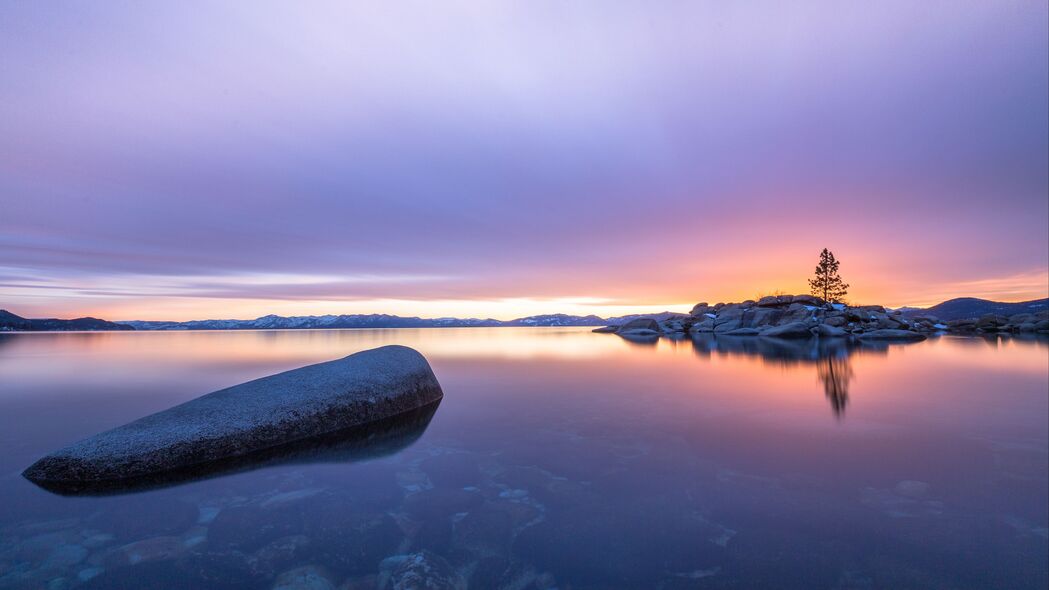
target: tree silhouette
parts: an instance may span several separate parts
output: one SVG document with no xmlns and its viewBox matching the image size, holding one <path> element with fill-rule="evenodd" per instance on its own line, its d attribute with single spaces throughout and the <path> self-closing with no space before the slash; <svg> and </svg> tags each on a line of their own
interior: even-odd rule
<svg viewBox="0 0 1049 590">
<path fill-rule="evenodd" d="M 828 249 L 824 248 L 820 255 L 820 260 L 815 271 L 815 278 L 809 280 L 812 295 L 819 297 L 828 302 L 842 302 L 847 292 L 849 285 L 843 282 L 838 273 L 839 263 Z"/>
</svg>

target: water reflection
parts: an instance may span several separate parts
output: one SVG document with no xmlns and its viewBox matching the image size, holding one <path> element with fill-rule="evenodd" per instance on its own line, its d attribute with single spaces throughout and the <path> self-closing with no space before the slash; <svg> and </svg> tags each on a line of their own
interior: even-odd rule
<svg viewBox="0 0 1049 590">
<path fill-rule="evenodd" d="M 848 386 L 854 374 L 848 356 L 844 357 L 827 357 L 820 360 L 817 367 L 819 378 L 823 385 L 825 393 L 834 413 L 839 419 L 843 417 L 848 400 Z"/>
<path fill-rule="evenodd" d="M 844 338 L 804 339 L 792 340 L 735 336 L 719 336 L 707 334 L 693 336 L 692 343 L 697 356 L 707 358 L 713 352 L 729 355 L 747 355 L 757 357 L 766 363 L 786 366 L 815 365 L 817 377 L 822 384 L 825 395 L 835 416 L 841 420 L 849 401 L 849 385 L 855 376 L 850 357 L 857 354 L 887 354 L 890 347 L 902 347 L 914 343 L 858 342 Z"/>
<path fill-rule="evenodd" d="M 216 590 L 283 587 L 303 577 L 324 588 L 407 587 L 413 564 L 425 566 L 459 588 L 1049 588 L 1047 383 L 1049 350 L 1045 339 L 939 337 L 913 344 L 792 341 L 713 336 L 639 344 L 580 328 L 457 329 L 0 335 L 0 588 L 207 588 Z M 132 495 L 72 498 L 47 493 L 16 474 L 53 449 L 227 385 L 386 344 L 412 345 L 429 359 L 446 395 L 433 419 L 378 458 L 327 454 Z"/>
</svg>

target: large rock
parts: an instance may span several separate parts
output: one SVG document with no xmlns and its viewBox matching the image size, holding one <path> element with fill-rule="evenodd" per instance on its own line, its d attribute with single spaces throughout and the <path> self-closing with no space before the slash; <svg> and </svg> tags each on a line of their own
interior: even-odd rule
<svg viewBox="0 0 1049 590">
<path fill-rule="evenodd" d="M 741 319 L 730 319 L 722 322 L 715 321 L 714 333 L 728 333 L 740 328 L 741 324 Z"/>
<path fill-rule="evenodd" d="M 697 322 L 691 326 L 689 332 L 694 333 L 713 332 L 715 327 L 713 318 L 705 317 L 702 320 Z"/>
<path fill-rule="evenodd" d="M 768 307 L 754 307 L 744 312 L 740 319 L 739 328 L 754 328 L 761 329 L 780 323 L 780 319 L 784 316 L 784 310 L 780 308 Z"/>
<path fill-rule="evenodd" d="M 902 340 L 919 341 L 924 340 L 928 337 L 919 333 L 906 330 L 888 329 L 877 329 L 859 334 L 858 337 L 864 340 Z"/>
<path fill-rule="evenodd" d="M 730 336 L 749 336 L 758 335 L 762 331 L 757 328 L 737 328 L 729 331 L 721 332 L 725 335 Z"/>
<path fill-rule="evenodd" d="M 714 323 L 717 326 L 734 321 L 740 321 L 744 314 L 744 307 L 740 304 L 731 304 L 724 306 L 717 311 Z"/>
<path fill-rule="evenodd" d="M 771 327 L 761 331 L 759 335 L 763 337 L 786 338 L 807 338 L 812 336 L 809 325 L 803 322 L 794 322 L 783 325 Z"/>
<path fill-rule="evenodd" d="M 756 305 L 760 307 L 771 307 L 786 306 L 791 304 L 795 300 L 795 296 L 791 295 L 780 295 L 778 296 L 766 296 L 759 299 Z"/>
<path fill-rule="evenodd" d="M 839 315 L 840 316 L 829 316 L 824 320 L 824 324 L 828 326 L 839 327 L 839 328 L 845 326 L 847 322 L 843 316 Z"/>
<path fill-rule="evenodd" d="M 622 325 L 617 331 L 618 334 L 625 335 L 633 335 L 637 336 L 659 334 L 663 333 L 661 327 L 655 319 L 651 318 L 637 318 Z"/>
<path fill-rule="evenodd" d="M 43 458 L 24 471 L 24 477 L 42 484 L 50 482 L 91 482 L 128 480 L 197 466 L 263 451 L 298 441 L 374 423 L 435 404 L 443 397 L 442 390 L 425 358 L 415 350 L 401 346 L 385 346 L 336 360 L 303 367 L 220 390 L 70 445 Z"/>
<path fill-rule="evenodd" d="M 843 337 L 849 334 L 842 328 L 826 324 L 819 324 L 816 329 L 816 334 L 822 337 Z"/>
<path fill-rule="evenodd" d="M 1005 327 L 1009 323 L 1009 319 L 1005 316 L 994 314 L 987 314 L 979 318 L 976 325 L 979 329 L 986 331 L 996 331 Z"/>
<path fill-rule="evenodd" d="M 972 319 L 960 319 L 958 320 L 951 320 L 946 323 L 948 329 L 954 332 L 970 332 L 976 330 L 976 320 Z"/>
<path fill-rule="evenodd" d="M 711 312 L 711 308 L 708 303 L 704 302 L 700 302 L 695 305 L 690 312 L 690 315 L 697 318 Z"/>
<path fill-rule="evenodd" d="M 793 296 L 793 303 L 799 303 L 818 307 L 824 305 L 825 303 L 823 299 L 812 295 L 803 294 Z"/>
</svg>

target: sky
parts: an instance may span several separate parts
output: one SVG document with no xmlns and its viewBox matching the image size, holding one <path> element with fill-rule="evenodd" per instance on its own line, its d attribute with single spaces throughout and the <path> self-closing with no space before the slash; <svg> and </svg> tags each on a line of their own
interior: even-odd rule
<svg viewBox="0 0 1049 590">
<path fill-rule="evenodd" d="M 618 315 L 804 291 L 824 246 L 836 254 L 853 302 L 894 306 L 931 304 L 962 295 L 1017 302 L 1049 295 L 1049 6 L 1045 1 L 725 2 L 124 2 L 9 2 L 0 4 L 0 306 L 23 316 L 174 320 L 339 313 L 508 318 L 554 312 Z"/>
</svg>

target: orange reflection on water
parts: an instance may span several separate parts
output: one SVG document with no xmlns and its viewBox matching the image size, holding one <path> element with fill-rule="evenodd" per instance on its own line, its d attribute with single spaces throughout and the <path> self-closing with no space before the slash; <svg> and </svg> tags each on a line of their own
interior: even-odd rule
<svg viewBox="0 0 1049 590">
<path fill-rule="evenodd" d="M 78 387 L 109 387 L 129 395 L 147 395 L 161 383 L 181 400 L 248 379 L 389 344 L 402 344 L 418 349 L 430 360 L 449 395 L 455 395 L 456 380 L 487 378 L 497 388 L 501 377 L 535 383 L 537 389 L 567 388 L 574 396 L 591 389 L 595 394 L 648 396 L 655 402 L 666 395 L 700 397 L 704 403 L 690 410 L 704 413 L 739 412 L 785 421 L 802 415 L 823 421 L 829 405 L 832 415 L 846 416 L 853 425 L 869 420 L 896 420 L 900 411 L 932 411 L 966 420 L 981 419 L 961 402 L 992 394 L 1008 401 L 1015 383 L 1046 379 L 1049 374 L 1049 350 L 1044 339 L 942 337 L 919 343 L 865 346 L 815 341 L 779 341 L 755 338 L 706 337 L 632 342 L 613 335 L 591 333 L 590 328 L 454 328 L 444 329 L 325 330 L 24 334 L 0 336 L 0 377 L 25 384 L 48 382 L 48 391 L 75 393 Z"/>
</svg>

